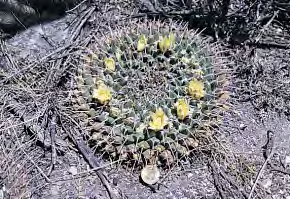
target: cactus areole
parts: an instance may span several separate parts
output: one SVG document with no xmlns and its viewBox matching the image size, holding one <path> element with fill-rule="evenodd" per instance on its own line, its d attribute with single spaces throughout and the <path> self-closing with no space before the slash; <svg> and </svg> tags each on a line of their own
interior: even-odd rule
<svg viewBox="0 0 290 199">
<path fill-rule="evenodd" d="M 79 92 L 87 105 L 91 121 L 103 125 L 101 129 L 92 129 L 90 143 L 101 153 L 106 154 L 111 158 L 140 163 L 147 162 L 169 165 L 183 157 L 188 157 L 201 143 L 207 144 L 201 138 L 209 131 L 220 115 L 221 109 L 219 98 L 224 92 L 223 81 L 219 78 L 227 64 L 220 62 L 222 53 L 215 44 L 210 44 L 198 34 L 185 28 L 182 24 L 140 21 L 131 24 L 111 31 L 96 43 L 91 45 L 90 54 L 84 55 L 91 58 L 80 67 L 77 84 Z"/>
</svg>

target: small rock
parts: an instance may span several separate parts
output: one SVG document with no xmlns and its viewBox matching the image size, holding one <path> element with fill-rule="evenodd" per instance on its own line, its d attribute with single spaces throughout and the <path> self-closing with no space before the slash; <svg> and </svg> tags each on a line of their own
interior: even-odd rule
<svg viewBox="0 0 290 199">
<path fill-rule="evenodd" d="M 77 168 L 75 166 L 71 166 L 68 171 L 69 171 L 69 173 L 73 174 L 71 175 L 75 175 L 79 172 L 77 172 Z"/>
<path fill-rule="evenodd" d="M 160 177 L 160 172 L 156 166 L 154 165 L 147 165 L 146 167 L 142 169 L 141 173 L 141 177 L 143 181 L 144 182 L 149 185 L 152 185 L 158 182 Z"/>
<path fill-rule="evenodd" d="M 259 184 L 264 188 L 266 189 L 270 188 L 271 184 L 272 186 L 272 180 L 268 178 L 264 180 Z"/>
<path fill-rule="evenodd" d="M 190 178 L 194 175 L 192 173 L 188 173 L 187 176 L 189 178 Z"/>
<path fill-rule="evenodd" d="M 282 33 L 282 29 L 281 28 L 277 28 L 276 30 L 277 34 L 278 34 Z"/>
<path fill-rule="evenodd" d="M 285 197 L 287 198 L 285 199 L 290 199 L 290 195 Z"/>
<path fill-rule="evenodd" d="M 239 126 L 240 129 L 243 130 L 247 127 L 244 123 L 241 123 Z"/>
</svg>

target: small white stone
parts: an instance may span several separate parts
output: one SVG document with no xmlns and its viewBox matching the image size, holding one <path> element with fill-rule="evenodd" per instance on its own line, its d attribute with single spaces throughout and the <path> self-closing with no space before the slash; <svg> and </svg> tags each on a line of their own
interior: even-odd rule
<svg viewBox="0 0 290 199">
<path fill-rule="evenodd" d="M 285 199 L 290 199 L 290 195 L 285 197 L 287 198 Z"/>
<path fill-rule="evenodd" d="M 158 166 L 152 165 L 148 165 L 144 167 L 141 172 L 141 177 L 144 183 L 145 182 L 147 184 L 152 185 L 158 182 L 160 177 L 160 172 L 158 168 L 156 167 Z"/>
<path fill-rule="evenodd" d="M 243 130 L 247 127 L 246 126 L 244 123 L 241 123 L 239 126 L 240 129 Z"/>
<path fill-rule="evenodd" d="M 270 188 L 270 187 L 272 184 L 272 180 L 268 178 L 264 180 L 260 183 L 262 187 L 266 189 Z"/>
<path fill-rule="evenodd" d="M 190 178 L 194 175 L 192 173 L 188 173 L 187 176 L 189 178 Z"/>
<path fill-rule="evenodd" d="M 278 33 L 282 33 L 282 29 L 281 28 L 277 28 L 276 31 Z"/>
<path fill-rule="evenodd" d="M 71 166 L 68 171 L 69 171 L 69 173 L 73 174 L 71 175 L 75 175 L 79 172 L 77 172 L 77 168 L 75 166 Z"/>
</svg>

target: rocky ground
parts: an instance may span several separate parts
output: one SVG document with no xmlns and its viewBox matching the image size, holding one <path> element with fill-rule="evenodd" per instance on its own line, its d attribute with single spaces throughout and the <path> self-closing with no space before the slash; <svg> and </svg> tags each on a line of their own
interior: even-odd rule
<svg viewBox="0 0 290 199">
<path fill-rule="evenodd" d="M 218 160 L 220 167 L 215 171 L 209 166 L 207 158 L 198 157 L 195 164 L 183 168 L 175 167 L 168 171 L 162 171 L 162 178 L 158 187 L 152 188 L 143 185 L 139 179 L 139 171 L 132 171 L 128 168 L 121 168 L 116 164 L 105 166 L 104 171 L 113 192 L 121 198 L 187 199 L 192 198 L 240 198 L 247 197 L 255 183 L 257 184 L 252 198 L 290 199 L 290 193 L 290 124 L 287 117 L 289 106 L 289 99 L 288 95 L 290 80 L 289 57 L 289 50 L 239 47 L 231 48 L 234 65 L 234 76 L 233 83 L 235 87 L 233 97 L 235 112 L 225 116 L 219 139 L 228 153 L 227 159 Z M 28 134 L 26 127 L 42 128 L 36 118 L 40 117 L 44 107 L 48 104 L 43 104 L 48 93 L 44 97 L 38 96 L 39 92 L 34 90 L 30 90 L 24 82 L 16 86 L 12 79 L 9 83 L 2 81 L 0 72 L 0 82 L 4 84 L 0 91 L 1 96 L 0 137 L 3 158 L 0 162 L 0 198 L 72 198 L 109 198 L 108 193 L 99 178 L 72 144 L 70 140 L 60 134 L 56 138 L 64 141 L 56 148 L 61 151 L 57 156 L 55 166 L 48 180 L 40 173 L 43 171 L 47 172 L 51 164 L 51 150 L 37 145 L 37 138 Z M 71 38 L 71 21 L 75 18 L 71 15 L 56 21 L 31 28 L 2 43 L 2 58 L 0 67 L 9 77 L 17 71 L 23 65 L 45 57 L 50 53 L 67 45 L 66 41 Z M 25 95 L 26 102 L 15 102 L 13 106 L 27 113 L 26 109 L 33 108 L 23 122 L 20 116 L 16 117 L 11 110 L 11 95 L 18 96 Z M 268 142 L 267 135 L 268 130 L 273 130 L 273 151 L 265 168 L 261 169 L 265 161 L 262 148 Z M 215 175 L 224 169 L 226 173 L 234 179 L 235 183 L 232 183 Z M 95 16 L 92 14 L 84 31 L 94 24 Z M 49 59 L 50 67 L 55 67 L 53 59 Z M 80 38 L 85 39 L 85 33 L 80 32 Z M 17 147 L 13 148 L 11 143 L 18 143 Z M 7 138 L 11 140 L 10 147 L 7 143 Z M 102 165 L 108 165 L 107 161 L 102 161 Z M 247 196 L 240 194 L 242 189 Z M 6 63 L 15 63 L 12 67 Z M 34 65 L 28 65 L 29 70 Z M 32 91 L 38 95 L 31 95 Z M 35 96 L 34 100 L 29 96 Z M 257 175 L 261 176 L 256 180 Z M 10 93 L 5 93 L 8 89 Z"/>
</svg>

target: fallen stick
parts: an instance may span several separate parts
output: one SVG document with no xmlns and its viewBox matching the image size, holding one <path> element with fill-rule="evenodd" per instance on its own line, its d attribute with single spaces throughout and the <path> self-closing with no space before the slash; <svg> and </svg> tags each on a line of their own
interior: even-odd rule
<svg viewBox="0 0 290 199">
<path fill-rule="evenodd" d="M 116 194 L 115 196 L 114 192 L 106 179 L 103 173 L 98 169 L 96 168 L 100 168 L 100 166 L 99 162 L 94 155 L 93 151 L 84 143 L 83 139 L 79 137 L 77 138 L 68 130 L 64 127 L 62 120 L 60 119 L 61 124 L 62 128 L 67 134 L 84 158 L 92 168 L 93 169 L 94 169 L 96 173 L 108 192 L 111 199 L 117 199 Z"/>
<path fill-rule="evenodd" d="M 274 133 L 272 131 L 268 130 L 267 133 L 267 141 L 266 145 L 262 147 L 264 150 L 263 155 L 265 158 L 265 160 L 256 177 L 253 185 L 252 185 L 250 193 L 248 199 L 251 199 L 257 184 L 262 174 L 266 167 L 266 166 L 273 155 L 274 151 Z"/>
<path fill-rule="evenodd" d="M 57 158 L 55 143 L 56 127 L 56 117 L 55 113 L 53 113 L 50 126 L 50 130 L 51 144 L 51 164 L 49 170 L 47 174 L 48 178 L 50 176 L 53 170 L 56 163 L 56 156 Z"/>
</svg>

